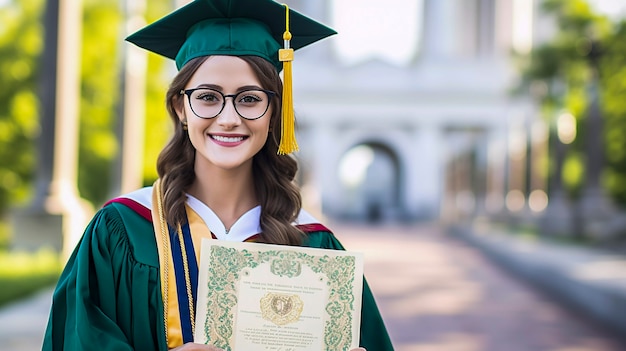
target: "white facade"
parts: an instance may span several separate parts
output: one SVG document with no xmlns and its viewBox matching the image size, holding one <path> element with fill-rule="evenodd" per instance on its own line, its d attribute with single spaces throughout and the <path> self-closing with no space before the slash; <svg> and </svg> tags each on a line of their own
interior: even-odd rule
<svg viewBox="0 0 626 351">
<path fill-rule="evenodd" d="M 465 147 L 468 140 L 486 145 L 501 145 L 506 138 L 511 121 L 518 119 L 525 121 L 532 116 L 532 106 L 511 95 L 510 91 L 516 80 L 511 57 L 514 45 L 520 46 L 530 37 L 521 35 L 520 27 L 531 31 L 532 11 L 515 16 L 521 2 L 533 4 L 533 0 L 425 0 L 420 2 L 422 21 L 421 36 L 405 35 L 418 41 L 409 64 L 399 65 L 387 59 L 372 58 L 358 63 L 345 63 L 339 55 L 333 37 L 297 52 L 294 64 L 294 98 L 298 122 L 299 158 L 306 205 L 328 216 L 363 218 L 371 216 L 393 219 L 430 219 L 444 217 L 446 202 L 460 199 L 446 199 L 446 165 L 448 160 Z M 371 145 L 375 155 L 366 178 L 359 188 L 352 189 L 341 182 L 339 175 L 340 162 L 349 150 L 360 145 Z M 289 1 L 293 8 L 333 26 L 329 18 L 331 1 Z M 396 33 L 402 35 L 401 27 Z"/>
</svg>

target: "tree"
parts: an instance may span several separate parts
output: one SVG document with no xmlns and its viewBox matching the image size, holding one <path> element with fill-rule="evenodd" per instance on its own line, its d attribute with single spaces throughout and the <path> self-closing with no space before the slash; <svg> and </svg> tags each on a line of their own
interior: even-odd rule
<svg viewBox="0 0 626 351">
<path fill-rule="evenodd" d="M 606 158 L 608 165 L 606 172 L 606 185 L 615 201 L 624 207 L 626 203 L 626 21 L 622 20 L 616 27 L 614 34 L 605 40 L 600 66 L 601 87 L 603 94 L 603 102 L 602 109 L 605 120 L 605 136 Z"/>
<path fill-rule="evenodd" d="M 112 174 L 111 169 L 118 150 L 118 144 L 114 132 L 117 112 L 116 107 L 120 98 L 119 68 L 122 15 L 118 8 L 119 0 L 84 0 L 82 48 L 81 59 L 81 85 L 78 188 L 82 197 L 95 204 L 102 203 L 109 194 Z"/>
<path fill-rule="evenodd" d="M 603 172 L 604 180 L 603 184 L 617 204 L 626 205 L 626 152 L 626 110 L 624 81 L 626 77 L 625 63 L 626 59 L 626 30 L 623 22 L 619 25 L 614 24 L 605 16 L 596 14 L 586 0 L 545 0 L 542 5 L 544 11 L 555 18 L 558 28 L 556 35 L 549 41 L 535 48 L 528 57 L 523 58 L 523 88 L 544 87 L 540 89 L 532 89 L 541 104 L 544 116 L 551 121 L 561 109 L 567 111 L 576 117 L 578 136 L 568 149 L 564 165 L 563 180 L 571 196 L 576 197 L 583 183 L 585 174 L 584 169 L 585 126 L 589 105 L 588 86 L 596 68 L 599 74 L 600 96 L 600 108 L 605 124 L 606 158 L 608 163 Z"/>
<path fill-rule="evenodd" d="M 43 6 L 43 0 L 23 0 L 21 1 L 11 1 L 5 6 L 0 8 L 0 79 L 0 219 L 5 215 L 10 204 L 25 202 L 29 197 L 36 155 L 35 154 L 34 141 L 39 133 L 51 133 L 39 129 L 37 90 L 37 76 L 40 69 L 38 59 L 43 47 L 42 38 L 42 30 L 39 20 Z"/>
</svg>

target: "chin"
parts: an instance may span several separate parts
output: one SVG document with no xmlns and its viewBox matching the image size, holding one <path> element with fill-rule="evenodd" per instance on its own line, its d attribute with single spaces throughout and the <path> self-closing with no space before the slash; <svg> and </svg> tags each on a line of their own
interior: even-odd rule
<svg viewBox="0 0 626 351">
<path fill-rule="evenodd" d="M 225 170 L 236 170 L 244 167 L 252 163 L 252 158 L 249 159 L 243 160 L 235 160 L 231 159 L 225 160 L 215 160 L 210 163 L 213 163 L 215 167 Z"/>
</svg>

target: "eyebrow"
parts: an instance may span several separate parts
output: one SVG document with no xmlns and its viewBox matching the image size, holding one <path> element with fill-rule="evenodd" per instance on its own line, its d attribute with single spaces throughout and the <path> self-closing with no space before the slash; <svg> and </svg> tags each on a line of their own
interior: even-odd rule
<svg viewBox="0 0 626 351">
<path fill-rule="evenodd" d="M 216 90 L 222 92 L 224 91 L 223 87 L 219 85 L 213 84 L 204 83 L 197 86 L 196 88 L 206 88 Z M 259 86 L 255 85 L 245 85 L 247 86 L 242 86 L 237 88 L 236 91 L 237 92 L 254 89 L 259 89 L 263 90 L 263 88 Z"/>
</svg>

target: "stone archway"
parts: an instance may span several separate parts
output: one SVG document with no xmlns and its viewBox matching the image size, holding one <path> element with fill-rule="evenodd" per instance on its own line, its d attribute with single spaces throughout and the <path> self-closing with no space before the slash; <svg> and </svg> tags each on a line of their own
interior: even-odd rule
<svg viewBox="0 0 626 351">
<path fill-rule="evenodd" d="M 374 222 L 399 218 L 402 212 L 400 195 L 402 186 L 401 167 L 400 159 L 395 151 L 386 144 L 379 142 L 362 142 L 348 149 L 341 157 L 339 161 L 337 174 L 344 200 L 340 216 L 352 219 Z"/>
</svg>

